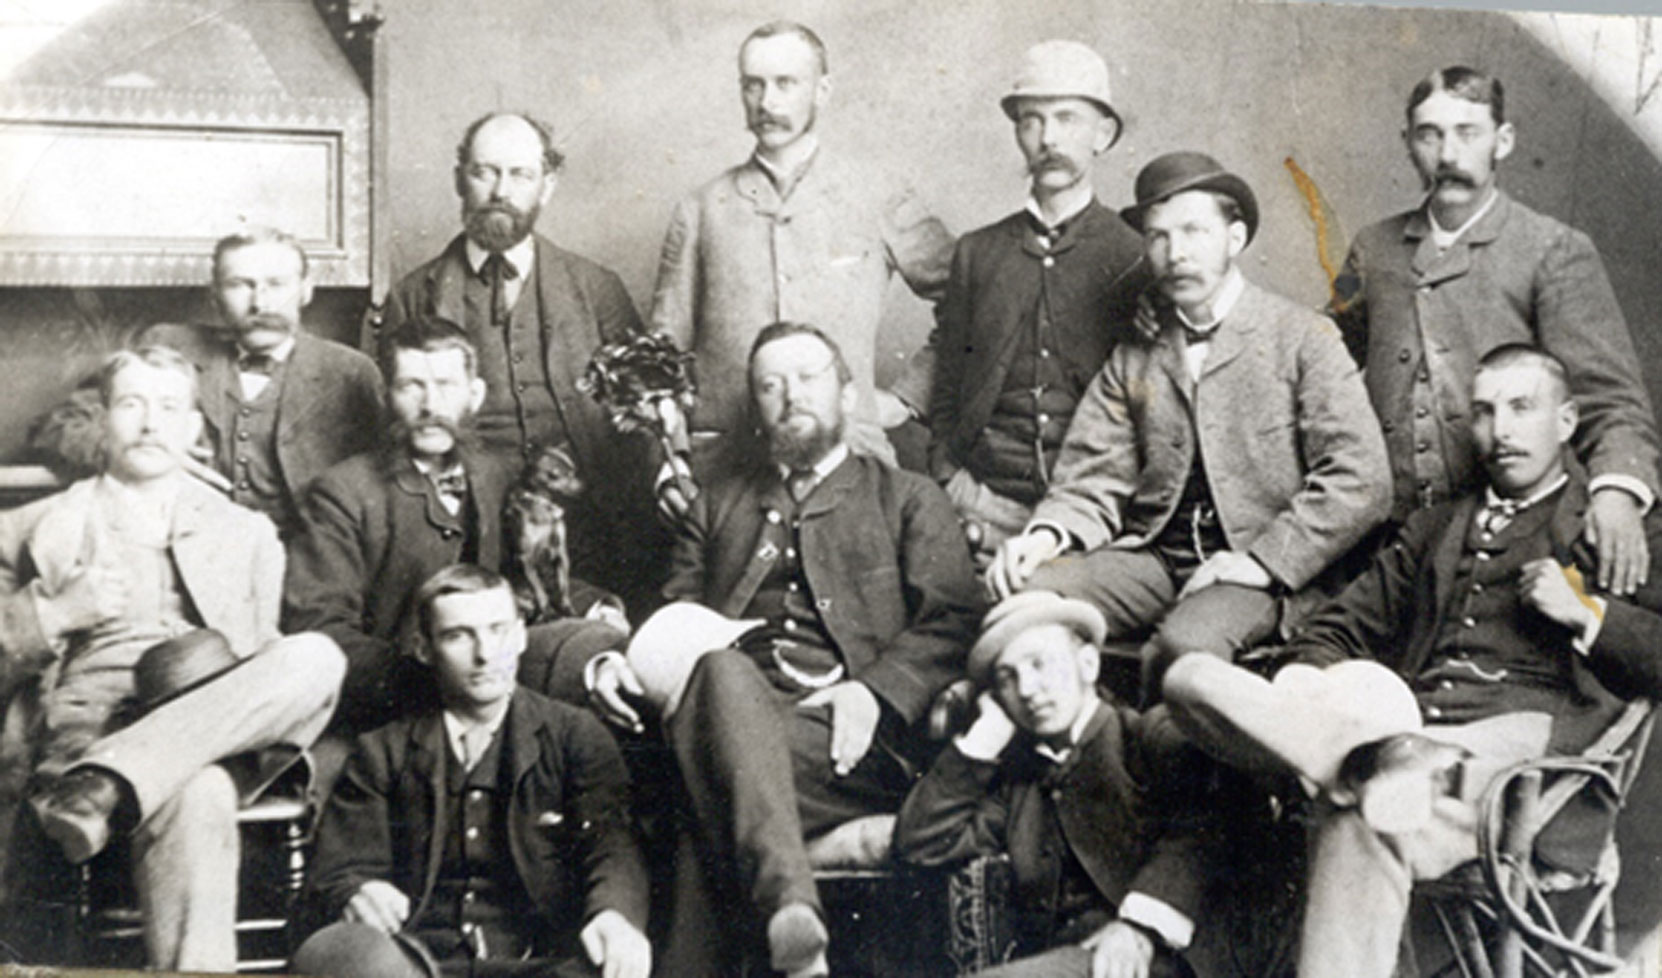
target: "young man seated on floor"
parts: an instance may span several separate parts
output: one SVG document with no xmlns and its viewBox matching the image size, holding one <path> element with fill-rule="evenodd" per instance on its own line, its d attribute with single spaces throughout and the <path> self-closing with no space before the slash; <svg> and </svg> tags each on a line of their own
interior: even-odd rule
<svg viewBox="0 0 1662 978">
<path fill-rule="evenodd" d="M 294 956 L 293 971 L 312 975 L 507 976 L 647 978 L 652 953 L 645 935 L 647 888 L 645 866 L 629 821 L 627 772 L 617 746 L 597 719 L 577 708 L 558 703 L 514 683 L 527 631 L 508 582 L 495 572 L 460 564 L 443 568 L 420 587 L 416 599 L 422 635 L 416 655 L 431 671 L 442 705 L 361 735 L 320 820 L 305 910 L 330 924 L 312 935 Z"/>
<path fill-rule="evenodd" d="M 985 973 L 1003 978 L 1074 976 L 1156 976 L 1189 974 L 1181 955 L 1192 942 L 1217 836 L 1200 799 L 1211 783 L 1212 763 L 1183 739 L 1162 707 L 1144 714 L 1101 700 L 1096 687 L 1106 623 L 1094 605 L 1043 591 L 1029 591 L 1008 598 L 991 611 L 969 659 L 970 676 L 983 688 L 976 722 L 943 753 L 903 804 L 895 834 L 896 855 L 912 863 L 935 867 L 983 854 L 1008 852 L 1014 875 L 1018 960 Z"/>
<path fill-rule="evenodd" d="M 1566 451 L 1579 419 L 1563 363 L 1542 349 L 1513 343 L 1484 355 L 1471 384 L 1472 434 L 1488 479 L 1480 491 L 1416 513 L 1361 577 L 1313 616 L 1286 651 L 1290 662 L 1269 681 L 1215 655 L 1190 652 L 1166 673 L 1164 692 L 1174 718 L 1206 751 L 1243 769 L 1296 773 L 1321 790 L 1298 964 L 1299 978 L 1386 978 L 1393 973 L 1413 881 L 1436 878 L 1477 856 L 1476 803 L 1496 776 L 1514 762 L 1586 748 L 1623 708 L 1618 696 L 1662 695 L 1662 519 L 1653 509 L 1646 522 L 1651 560 L 1646 581 L 1629 600 L 1593 588 L 1596 557 L 1581 535 L 1590 498 L 1588 478 Z"/>
</svg>

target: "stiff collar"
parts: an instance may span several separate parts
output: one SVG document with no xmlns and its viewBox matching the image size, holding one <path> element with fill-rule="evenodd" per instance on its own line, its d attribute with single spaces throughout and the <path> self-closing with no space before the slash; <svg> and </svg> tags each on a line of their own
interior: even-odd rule
<svg viewBox="0 0 1662 978">
<path fill-rule="evenodd" d="M 1240 300 L 1245 288 L 1245 279 L 1238 267 L 1232 265 L 1224 281 L 1214 294 L 1210 307 L 1212 315 L 1208 321 L 1200 323 L 1192 322 L 1180 308 L 1173 307 L 1179 321 L 1192 331 L 1203 333 L 1212 331 L 1226 318 Z"/>
<path fill-rule="evenodd" d="M 514 270 L 517 277 L 523 280 L 529 276 L 535 260 L 534 236 L 528 233 L 523 239 L 502 253 L 503 257 Z M 472 239 L 464 237 L 465 259 L 471 271 L 476 275 L 482 275 L 484 264 L 492 253 L 476 244 Z"/>
<path fill-rule="evenodd" d="M 846 443 L 839 443 L 810 468 L 815 478 L 815 484 L 822 482 L 849 457 L 850 452 Z M 782 480 L 788 480 L 794 472 L 790 467 L 780 464 L 776 466 Z"/>
<path fill-rule="evenodd" d="M 1067 733 L 1067 741 L 1066 746 L 1059 748 L 1043 741 L 1035 741 L 1035 752 L 1045 759 L 1058 764 L 1064 763 L 1083 739 L 1087 728 L 1102 705 L 1100 698 L 1094 694 L 1089 696 Z"/>
<path fill-rule="evenodd" d="M 1562 472 L 1553 482 L 1524 499 L 1513 499 L 1499 496 L 1491 485 L 1486 487 L 1484 493 L 1484 507 L 1490 509 L 1506 509 L 1512 512 L 1518 512 L 1529 508 L 1553 495 L 1569 482 L 1569 472 Z"/>
<path fill-rule="evenodd" d="M 781 197 L 787 196 L 789 192 L 807 171 L 817 157 L 819 145 L 817 133 L 810 132 L 804 135 L 788 152 L 797 161 L 793 163 L 788 162 L 783 168 L 769 161 L 758 152 L 753 153 L 752 159 L 773 184 Z"/>
<path fill-rule="evenodd" d="M 1058 231 L 1091 206 L 1096 201 L 1094 189 L 1084 195 L 1075 206 L 1070 208 L 1056 220 L 1052 222 L 1046 219 L 1036 197 L 1030 194 L 1025 205 L 1025 211 L 1034 218 L 1039 227 L 1051 232 Z"/>
<path fill-rule="evenodd" d="M 1443 229 L 1437 221 L 1428 196 L 1423 208 L 1427 219 L 1430 236 L 1439 248 L 1446 249 L 1465 234 L 1493 209 L 1500 196 L 1498 188 L 1492 185 L 1487 199 L 1460 227 L 1451 231 Z"/>
</svg>

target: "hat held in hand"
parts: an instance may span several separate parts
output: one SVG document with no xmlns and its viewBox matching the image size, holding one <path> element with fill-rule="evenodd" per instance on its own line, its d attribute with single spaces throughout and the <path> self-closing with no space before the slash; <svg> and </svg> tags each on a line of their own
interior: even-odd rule
<svg viewBox="0 0 1662 978">
<path fill-rule="evenodd" d="M 225 636 L 216 629 L 202 628 L 187 632 L 152 646 L 143 653 L 134 667 L 135 694 L 141 710 L 147 712 L 216 678 L 242 661 L 233 653 Z"/>
</svg>

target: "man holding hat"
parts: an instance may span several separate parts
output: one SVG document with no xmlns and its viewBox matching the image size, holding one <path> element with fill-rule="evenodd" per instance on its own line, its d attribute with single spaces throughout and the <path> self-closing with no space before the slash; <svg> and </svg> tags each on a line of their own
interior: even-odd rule
<svg viewBox="0 0 1662 978">
<path fill-rule="evenodd" d="M 1008 852 L 1012 863 L 1018 921 L 1017 956 L 1036 955 L 983 973 L 1008 977 L 1186 974 L 1176 959 L 1191 943 L 1208 881 L 1210 843 L 1217 838 L 1203 814 L 1211 764 L 1187 743 L 1161 707 L 1145 714 L 1100 700 L 1096 684 L 1106 623 L 1095 606 L 1046 591 L 1029 591 L 1007 598 L 991 611 L 969 658 L 969 674 L 982 687 L 977 720 L 938 759 L 902 807 L 894 838 L 898 856 L 926 867 L 954 863 L 975 855 Z"/>
<path fill-rule="evenodd" d="M 1249 185 L 1204 154 L 1180 151 L 1155 159 L 1136 177 L 1136 205 L 1121 213 L 1143 235 L 1145 254 L 1166 303 L 1157 335 L 1123 339 L 1086 391 L 1061 449 L 1051 486 L 1022 533 L 1003 544 L 987 573 L 988 586 L 1001 597 L 1030 586 L 1084 599 L 1102 610 L 1111 638 L 1160 627 L 1142 651 L 1146 680 L 1172 656 L 1201 649 L 1227 658 L 1273 634 L 1282 621 L 1282 597 L 1302 591 L 1383 517 L 1389 501 L 1385 445 L 1356 369 L 1329 320 L 1245 280 L 1236 262 L 1258 227 L 1258 205 Z"/>
<path fill-rule="evenodd" d="M 1299 959 L 1299 978 L 1385 978 L 1392 974 L 1412 880 L 1435 878 L 1478 855 L 1474 830 L 1477 801 L 1499 771 L 1522 759 L 1583 750 L 1621 711 L 1620 697 L 1662 696 L 1662 576 L 1654 564 L 1662 537 L 1662 515 L 1647 518 L 1653 561 L 1649 583 L 1630 600 L 1592 585 L 1596 555 L 1580 536 L 1590 497 L 1588 478 L 1566 451 L 1580 418 L 1563 363 L 1539 348 L 1514 344 L 1485 355 L 1470 386 L 1471 437 L 1489 478 L 1485 489 L 1416 514 L 1340 597 L 1310 616 L 1272 681 L 1208 656 L 1189 655 L 1172 664 L 1163 687 L 1173 716 L 1201 748 L 1244 770 L 1296 773 L 1322 792 Z M 1644 866 L 1646 853 L 1628 849 L 1623 858 Z M 1565 860 L 1572 848 L 1559 845 L 1548 860 Z"/>
<path fill-rule="evenodd" d="M 960 238 L 933 342 L 935 360 L 930 411 L 930 471 L 945 487 L 961 516 L 980 533 L 975 539 L 979 557 L 985 562 L 1004 539 L 1020 533 L 1045 490 L 1068 426 L 1090 380 L 1105 362 L 1119 323 L 1130 321 L 1148 278 L 1139 235 L 1094 197 L 1090 164 L 1117 141 L 1122 123 L 1111 105 L 1108 67 L 1095 51 L 1075 41 L 1050 40 L 1028 49 L 1012 90 L 1001 100 L 1030 175 L 1030 199 L 1023 210 Z"/>
<path fill-rule="evenodd" d="M 86 863 L 116 835 L 128 833 L 148 963 L 159 971 L 234 972 L 239 797 L 252 788 L 221 762 L 238 754 L 280 744 L 307 747 L 328 722 L 346 665 L 335 643 L 315 632 L 280 637 L 277 626 L 284 556 L 271 521 L 198 483 L 181 468 L 204 423 L 196 407 L 196 369 L 180 352 L 154 346 L 112 354 L 99 374 L 107 460 L 104 473 L 0 517 L 0 689 L 10 696 L 0 757 L 33 764 L 27 797 L 35 819 L 18 819 L 18 837 L 7 856 L 37 865 L 8 877 L 28 885 L 61 887 L 43 902 L 61 901 L 66 886 L 41 859 L 49 838 L 72 864 Z"/>
</svg>

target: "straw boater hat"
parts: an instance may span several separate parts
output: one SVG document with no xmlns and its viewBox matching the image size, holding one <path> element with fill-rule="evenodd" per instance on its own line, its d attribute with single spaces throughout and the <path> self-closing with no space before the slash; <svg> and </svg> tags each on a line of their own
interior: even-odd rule
<svg viewBox="0 0 1662 978">
<path fill-rule="evenodd" d="M 1115 124 L 1114 142 L 1118 140 L 1124 122 L 1112 106 L 1107 65 L 1095 51 L 1081 43 L 1069 40 L 1048 40 L 1034 45 L 1026 51 L 1010 91 L 1000 101 L 1001 108 L 1012 121 L 1017 120 L 1017 107 L 1021 98 L 1051 98 L 1074 97 L 1086 99 L 1099 107 Z"/>
<path fill-rule="evenodd" d="M 1063 597 L 1053 592 L 1036 590 L 1017 593 L 995 605 L 986 615 L 980 635 L 969 654 L 968 675 L 979 684 L 986 685 L 999 655 L 1008 644 L 1026 630 L 1043 625 L 1058 624 L 1070 628 L 1089 643 L 1100 647 L 1106 635 L 1106 623 L 1100 611 L 1083 601 Z"/>
<path fill-rule="evenodd" d="M 1225 194 L 1235 200 L 1240 207 L 1247 230 L 1248 243 L 1255 235 L 1259 220 L 1258 202 L 1249 185 L 1240 177 L 1227 171 L 1212 157 L 1198 152 L 1180 151 L 1163 155 L 1150 162 L 1139 173 L 1135 181 L 1135 205 L 1121 210 L 1121 216 L 1133 229 L 1142 232 L 1144 217 L 1148 208 L 1183 192 L 1195 190 L 1208 190 Z"/>
</svg>

